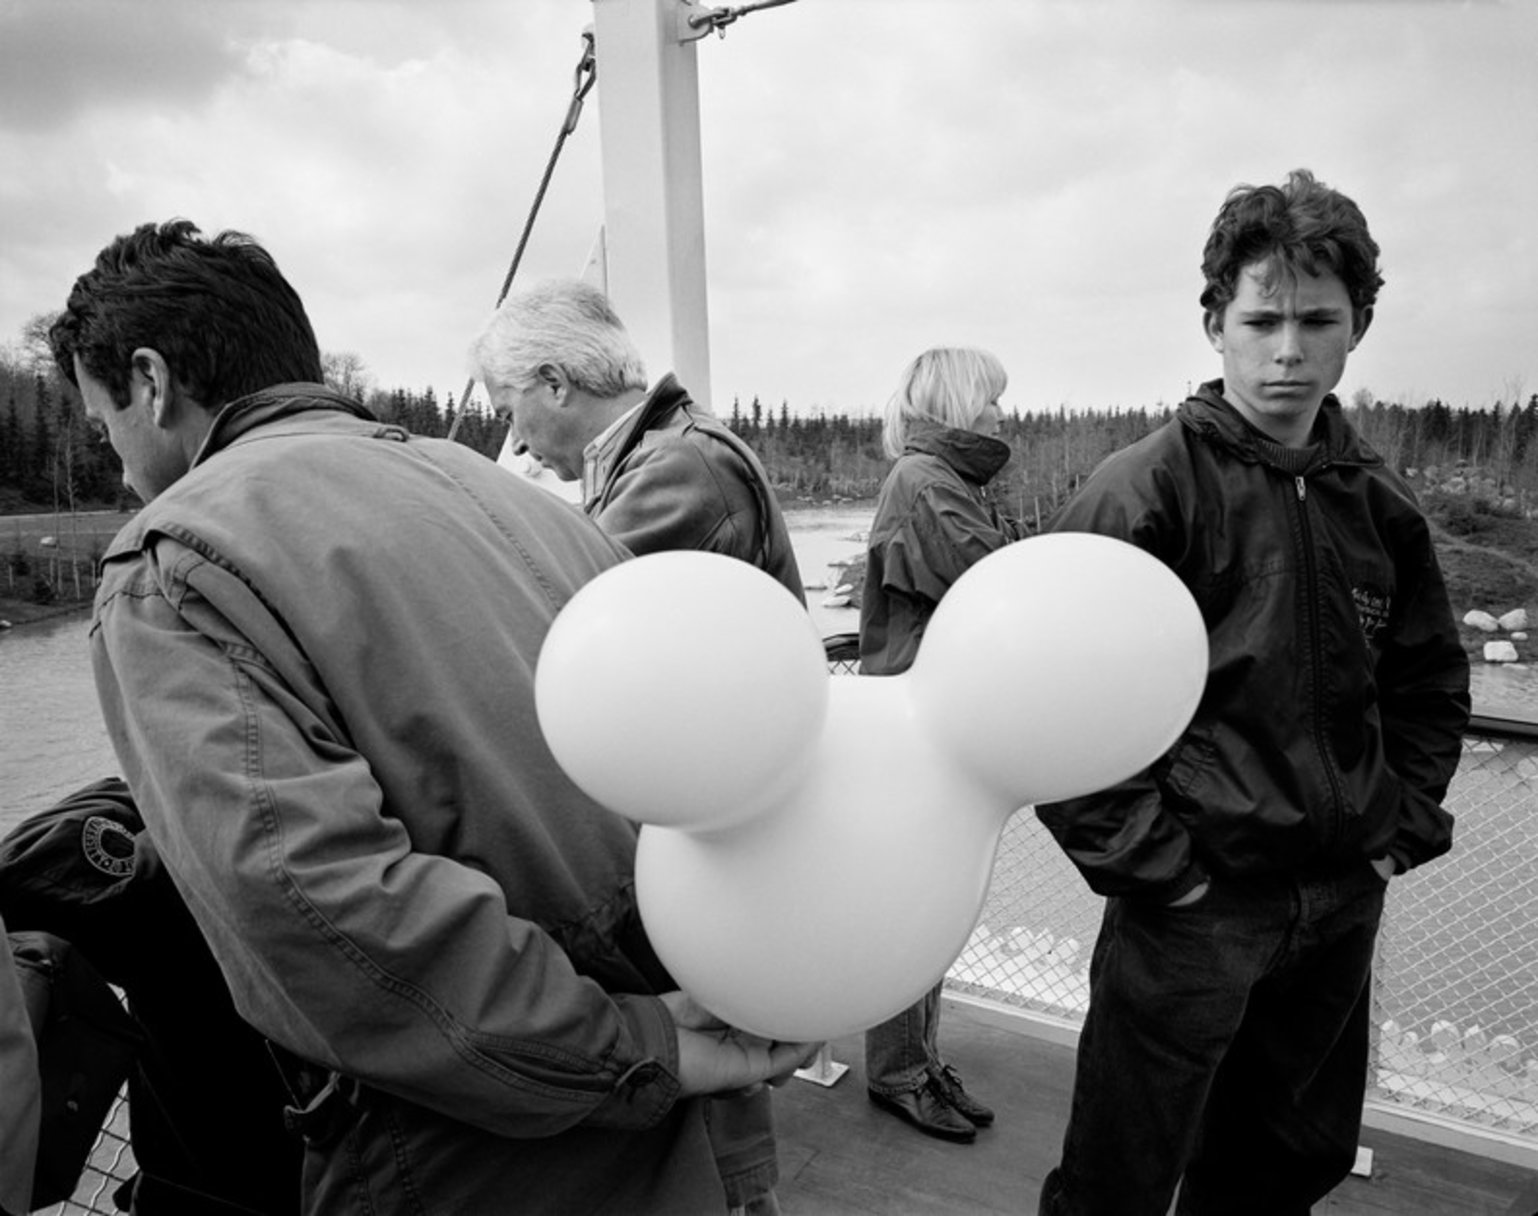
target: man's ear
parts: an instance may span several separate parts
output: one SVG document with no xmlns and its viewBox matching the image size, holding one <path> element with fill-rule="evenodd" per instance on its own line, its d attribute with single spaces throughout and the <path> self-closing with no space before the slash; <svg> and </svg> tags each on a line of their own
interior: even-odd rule
<svg viewBox="0 0 1538 1216">
<path fill-rule="evenodd" d="M 134 350 L 131 359 L 130 395 L 132 404 L 146 403 L 150 409 L 155 425 L 167 429 L 173 421 L 177 395 L 173 377 L 165 358 L 155 349 L 142 347 Z"/>
<path fill-rule="evenodd" d="M 1221 353 L 1224 348 L 1223 319 L 1221 312 L 1206 309 L 1203 314 L 1202 324 L 1204 333 L 1208 341 L 1217 352 Z"/>
<path fill-rule="evenodd" d="M 1359 311 L 1353 310 L 1354 323 L 1353 331 L 1348 350 L 1354 350 L 1365 334 L 1371 323 L 1374 311 L 1372 307 L 1367 307 Z"/>
<path fill-rule="evenodd" d="M 571 382 L 564 369 L 554 363 L 541 363 L 534 372 L 540 383 L 552 396 L 552 404 L 558 407 L 564 405 L 569 398 L 571 387 Z"/>
</svg>

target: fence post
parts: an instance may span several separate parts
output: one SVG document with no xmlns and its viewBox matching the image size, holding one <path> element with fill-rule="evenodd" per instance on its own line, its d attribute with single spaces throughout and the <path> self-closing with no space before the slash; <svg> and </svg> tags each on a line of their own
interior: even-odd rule
<svg viewBox="0 0 1538 1216">
<path fill-rule="evenodd" d="M 830 1044 L 824 1043 L 811 1063 L 795 1072 L 795 1077 L 826 1087 L 832 1087 L 848 1070 L 850 1066 L 833 1060 Z"/>
</svg>

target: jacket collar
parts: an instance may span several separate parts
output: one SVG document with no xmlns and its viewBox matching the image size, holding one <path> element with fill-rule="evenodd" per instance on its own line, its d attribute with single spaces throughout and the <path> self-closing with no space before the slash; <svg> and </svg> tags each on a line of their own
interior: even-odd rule
<svg viewBox="0 0 1538 1216">
<path fill-rule="evenodd" d="M 664 375 L 652 389 L 625 432 L 614 459 L 621 460 L 634 448 L 644 434 L 662 423 L 677 410 L 691 407 L 694 403 L 689 395 L 680 384 L 673 373 L 669 372 Z"/>
<path fill-rule="evenodd" d="M 1370 466 L 1383 464 L 1381 456 L 1369 446 L 1346 420 L 1340 403 L 1333 394 L 1325 395 L 1307 449 L 1288 449 L 1270 439 L 1241 416 L 1223 397 L 1223 381 L 1219 379 L 1205 383 L 1177 409 L 1177 417 L 1188 430 L 1250 463 L 1260 463 L 1298 476 L 1332 465 Z"/>
<path fill-rule="evenodd" d="M 256 428 L 308 412 L 327 411 L 349 415 L 366 421 L 377 422 L 376 416 L 363 405 L 320 384 L 296 382 L 272 386 L 228 403 L 219 410 L 192 464 L 196 466 Z"/>
<path fill-rule="evenodd" d="M 1008 444 L 997 438 L 923 419 L 911 421 L 904 446 L 904 454 L 926 454 L 940 458 L 967 481 L 980 486 L 989 482 L 1008 462 L 1012 453 Z"/>
<path fill-rule="evenodd" d="M 582 492 L 584 506 L 599 498 L 612 473 L 635 449 L 649 430 L 664 425 L 674 412 L 691 407 L 694 403 L 672 373 L 667 373 L 628 416 L 590 443 L 583 453 Z"/>
</svg>

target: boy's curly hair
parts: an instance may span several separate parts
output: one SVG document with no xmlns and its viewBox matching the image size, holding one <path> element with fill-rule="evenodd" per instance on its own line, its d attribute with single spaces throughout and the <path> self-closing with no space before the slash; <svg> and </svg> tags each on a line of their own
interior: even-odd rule
<svg viewBox="0 0 1538 1216">
<path fill-rule="evenodd" d="M 1364 214 L 1349 197 L 1319 182 L 1307 169 L 1292 170 L 1284 186 L 1239 186 L 1230 192 L 1215 218 L 1203 253 L 1202 268 L 1206 284 L 1199 300 L 1205 312 L 1220 314 L 1236 295 L 1238 277 L 1243 268 L 1259 261 L 1271 262 L 1268 278 L 1285 269 L 1310 275 L 1333 271 L 1342 281 L 1358 318 L 1372 308 L 1384 280 L 1378 269 L 1379 247 L 1369 233 Z"/>
</svg>

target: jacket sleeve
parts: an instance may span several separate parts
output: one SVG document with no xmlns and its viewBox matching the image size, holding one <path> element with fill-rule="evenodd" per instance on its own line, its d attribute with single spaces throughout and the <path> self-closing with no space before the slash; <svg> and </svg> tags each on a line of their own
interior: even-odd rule
<svg viewBox="0 0 1538 1216">
<path fill-rule="evenodd" d="M 1376 672 L 1388 762 L 1402 784 L 1399 829 L 1389 851 L 1401 873 L 1450 850 L 1454 817 L 1441 805 L 1462 753 L 1462 739 L 1470 715 L 1469 660 L 1460 642 L 1439 563 L 1428 538 L 1419 559 L 1419 576 L 1401 624 L 1387 644 Z"/>
<path fill-rule="evenodd" d="M 642 1128 L 660 1121 L 677 1096 L 677 1043 L 670 1017 L 656 997 L 610 994 L 581 974 L 543 929 L 510 914 L 502 890 L 489 876 L 452 858 L 415 852 L 403 824 L 382 812 L 383 797 L 366 759 L 330 729 L 308 699 L 301 654 L 240 578 L 164 543 L 142 555 L 146 570 L 99 601 L 91 642 L 97 685 L 107 728 L 149 833 L 221 966 L 240 1013 L 268 1037 L 310 1061 L 494 1133 L 514 1137 L 546 1137 L 578 1125 Z"/>
<path fill-rule="evenodd" d="M 628 458 L 594 517 L 604 532 L 637 555 L 673 550 L 694 550 L 720 553 L 756 563 L 761 523 L 753 489 L 738 470 L 735 455 L 721 444 L 719 454 L 708 453 L 700 443 L 669 436 L 657 443 L 645 444 Z"/>
<path fill-rule="evenodd" d="M 35 1042 L 26 1001 L 6 934 L 5 922 L 0 918 L 0 1029 L 0 1213 L 24 1213 L 32 1210 L 32 1189 L 40 1122 L 41 1088 Z"/>
<path fill-rule="evenodd" d="M 922 598 L 935 605 L 970 566 L 1015 538 L 963 491 L 941 479 L 930 479 L 914 497 L 911 510 L 888 549 L 882 577 L 887 589 Z"/>
<path fill-rule="evenodd" d="M 142 837 L 143 825 L 124 782 L 115 777 L 101 779 L 73 792 L 15 826 L 0 839 L 0 906 L 14 928 L 45 932 L 68 940 L 110 984 L 131 989 L 146 940 L 181 942 L 177 929 L 196 935 L 175 899 L 153 879 L 158 863 L 150 843 Z"/>
<path fill-rule="evenodd" d="M 1165 903 L 1180 898 L 1208 877 L 1194 853 L 1190 833 L 1164 803 L 1151 769 L 1095 794 L 1062 802 L 1037 805 L 1036 814 L 1096 893 L 1108 896 L 1134 896 Z M 1169 512 L 1161 511 L 1149 491 L 1130 485 L 1113 456 L 1052 519 L 1047 531 L 1099 533 L 1132 543 L 1170 564 L 1169 554 L 1179 551 L 1178 526 Z"/>
<path fill-rule="evenodd" d="M 1037 805 L 1035 813 L 1096 894 L 1104 896 L 1132 896 L 1162 903 L 1175 901 L 1207 879 L 1207 873 L 1192 853 L 1190 833 L 1164 807 L 1154 780 L 1145 772 L 1100 792 L 1077 799 Z"/>
<path fill-rule="evenodd" d="M 861 620 L 860 641 L 862 669 L 869 675 L 892 675 L 906 671 L 913 663 L 929 621 L 943 596 L 970 566 L 1018 536 L 960 488 L 899 462 L 889 478 L 898 479 L 896 492 L 890 479 L 873 527 L 866 569 L 868 579 L 879 581 L 879 596 L 867 582 Z"/>
</svg>

